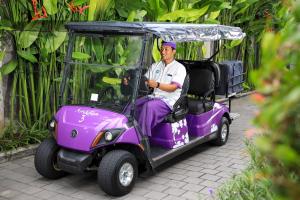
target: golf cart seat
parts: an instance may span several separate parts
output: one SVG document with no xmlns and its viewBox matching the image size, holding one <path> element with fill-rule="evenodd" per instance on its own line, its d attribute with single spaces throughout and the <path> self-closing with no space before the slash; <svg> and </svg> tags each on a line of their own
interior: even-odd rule
<svg viewBox="0 0 300 200">
<path fill-rule="evenodd" d="M 219 67 L 216 63 L 209 61 L 205 61 L 203 62 L 194 62 L 189 65 L 190 73 L 190 84 L 188 94 L 192 97 L 189 97 L 188 102 L 189 114 L 197 115 L 208 111 L 212 109 L 215 101 L 215 88 L 218 87 L 220 79 L 220 72 Z"/>
<path fill-rule="evenodd" d="M 180 98 L 174 104 L 172 112 L 168 115 L 166 116 L 164 121 L 168 123 L 173 123 L 185 118 L 185 117 L 188 112 L 188 102 L 187 93 L 189 89 L 190 80 L 188 72 L 183 83 L 183 84 Z"/>
</svg>

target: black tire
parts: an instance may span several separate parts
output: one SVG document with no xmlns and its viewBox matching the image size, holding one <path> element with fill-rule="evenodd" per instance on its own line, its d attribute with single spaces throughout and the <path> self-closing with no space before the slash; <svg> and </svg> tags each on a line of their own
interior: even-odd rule
<svg viewBox="0 0 300 200">
<path fill-rule="evenodd" d="M 39 174 L 49 179 L 58 179 L 66 175 L 66 172 L 63 171 L 57 168 L 56 163 L 57 159 L 57 155 L 59 148 L 54 138 L 48 138 L 43 141 L 39 146 L 36 152 L 34 160 L 35 167 Z"/>
<path fill-rule="evenodd" d="M 226 117 L 222 117 L 222 119 L 221 123 L 218 128 L 217 137 L 217 138 L 211 141 L 212 143 L 213 144 L 217 146 L 221 146 L 225 144 L 226 144 L 226 143 L 228 139 L 229 133 L 229 122 L 227 118 Z M 224 134 L 222 137 L 222 130 L 225 131 L 226 131 L 226 136 L 223 131 L 223 135 Z"/>
<path fill-rule="evenodd" d="M 138 171 L 137 162 L 135 157 L 131 153 L 124 150 L 114 150 L 109 152 L 104 156 L 99 165 L 98 172 L 98 183 L 102 190 L 108 194 L 114 196 L 121 196 L 129 193 L 132 189 L 135 183 Z M 122 167 L 125 167 L 130 165 L 132 168 L 133 172 L 132 174 L 133 176 L 131 180 L 128 185 L 124 186 L 125 185 L 121 183 L 119 176 L 120 171 Z"/>
</svg>

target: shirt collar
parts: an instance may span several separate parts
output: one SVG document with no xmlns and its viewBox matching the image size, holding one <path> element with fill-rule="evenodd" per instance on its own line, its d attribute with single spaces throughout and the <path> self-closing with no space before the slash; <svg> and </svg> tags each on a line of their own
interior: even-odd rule
<svg viewBox="0 0 300 200">
<path fill-rule="evenodd" d="M 166 67 L 173 64 L 175 62 L 175 58 L 171 63 L 167 64 L 166 64 L 162 61 L 160 62 L 162 62 L 164 67 Z"/>
</svg>

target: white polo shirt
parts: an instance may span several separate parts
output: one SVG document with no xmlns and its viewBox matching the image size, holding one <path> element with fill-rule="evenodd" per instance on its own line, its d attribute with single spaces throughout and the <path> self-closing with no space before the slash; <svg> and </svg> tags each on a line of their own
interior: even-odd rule
<svg viewBox="0 0 300 200">
<path fill-rule="evenodd" d="M 173 92 L 169 92 L 163 91 L 157 88 L 155 88 L 153 94 L 152 94 L 148 96 L 162 99 L 172 110 L 174 103 L 179 99 L 181 92 L 183 83 L 186 76 L 186 70 L 184 66 L 180 63 L 175 60 L 170 63 L 166 65 L 165 64 L 165 63 L 161 61 L 157 63 L 152 64 L 150 68 L 148 70 L 145 75 L 149 80 L 154 80 L 157 82 L 168 84 L 175 84 L 177 85 L 177 89 Z"/>
</svg>

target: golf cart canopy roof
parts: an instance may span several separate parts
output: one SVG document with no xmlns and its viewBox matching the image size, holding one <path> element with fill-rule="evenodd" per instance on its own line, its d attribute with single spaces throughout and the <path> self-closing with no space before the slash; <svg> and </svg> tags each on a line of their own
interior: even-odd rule
<svg viewBox="0 0 300 200">
<path fill-rule="evenodd" d="M 245 35 L 239 27 L 235 27 L 213 24 L 199 24 L 169 23 L 147 22 L 104 22 L 101 21 L 97 22 L 73 22 L 66 24 L 66 28 L 71 31 L 78 32 L 94 32 L 117 33 L 136 34 L 140 34 L 151 33 L 159 37 L 165 41 L 180 42 L 203 41 L 211 41 L 224 39 L 235 40 L 241 39 L 245 37 Z"/>
</svg>

